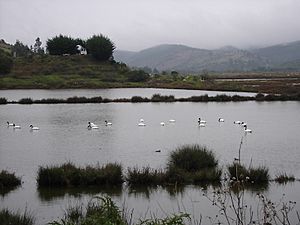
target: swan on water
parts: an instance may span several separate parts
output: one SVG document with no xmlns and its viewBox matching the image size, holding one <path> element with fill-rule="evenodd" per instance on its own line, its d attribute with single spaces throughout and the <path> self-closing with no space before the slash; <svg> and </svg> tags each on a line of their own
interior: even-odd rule
<svg viewBox="0 0 300 225">
<path fill-rule="evenodd" d="M 141 122 L 137 124 L 139 125 L 137 126 L 145 126 L 147 125 L 143 122 Z"/>
<path fill-rule="evenodd" d="M 39 130 L 39 127 L 35 127 L 32 125 L 30 125 L 30 129 L 33 130 Z"/>
<path fill-rule="evenodd" d="M 247 123 L 243 122 L 242 121 L 241 126 L 246 127 L 247 127 Z"/>
<path fill-rule="evenodd" d="M 13 126 L 13 123 L 9 123 L 7 120 L 7 125 L 9 126 Z"/>
<path fill-rule="evenodd" d="M 239 121 L 234 121 L 234 124 L 241 124 L 243 122 Z"/>
<path fill-rule="evenodd" d="M 207 124 L 201 123 L 199 123 L 199 127 L 205 127 L 206 125 Z"/>
<path fill-rule="evenodd" d="M 220 122 L 224 122 L 226 121 L 222 118 L 219 118 L 218 121 Z"/>
<path fill-rule="evenodd" d="M 165 126 L 165 123 L 163 122 L 160 123 L 161 126 Z"/>
<path fill-rule="evenodd" d="M 205 120 L 201 120 L 201 118 L 198 118 L 198 124 L 205 124 L 207 122 Z"/>
<path fill-rule="evenodd" d="M 86 128 L 91 129 L 99 129 L 99 128 L 96 124 L 89 122 L 88 123 L 88 127 Z"/>
<path fill-rule="evenodd" d="M 112 123 L 107 121 L 106 119 L 105 121 L 105 125 L 107 126 L 111 126 L 112 124 Z"/>
<path fill-rule="evenodd" d="M 143 123 L 144 121 L 144 119 L 140 119 L 140 122 Z"/>
<path fill-rule="evenodd" d="M 177 121 L 174 119 L 170 119 L 169 122 L 171 123 L 175 123 Z"/>
<path fill-rule="evenodd" d="M 247 125 L 244 126 L 244 131 L 247 133 L 252 133 L 252 130 L 247 128 Z"/>
<path fill-rule="evenodd" d="M 21 127 L 22 126 L 18 125 L 13 124 L 13 128 L 16 129 L 21 129 Z"/>
</svg>

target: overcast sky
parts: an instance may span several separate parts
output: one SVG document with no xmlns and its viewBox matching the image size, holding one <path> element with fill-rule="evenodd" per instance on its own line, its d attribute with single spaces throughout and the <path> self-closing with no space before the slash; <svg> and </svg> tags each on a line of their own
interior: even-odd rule
<svg viewBox="0 0 300 225">
<path fill-rule="evenodd" d="M 193 47 L 211 49 L 229 45 L 244 48 L 263 46 L 300 40 L 300 0 L 0 0 L 0 39 L 13 44 L 18 39 L 27 45 L 33 45 L 36 37 L 40 37 L 44 45 L 47 39 L 62 34 L 85 39 L 95 34 L 103 34 L 109 37 L 115 44 L 118 49 L 135 51 L 161 44 L 181 44 Z"/>
</svg>

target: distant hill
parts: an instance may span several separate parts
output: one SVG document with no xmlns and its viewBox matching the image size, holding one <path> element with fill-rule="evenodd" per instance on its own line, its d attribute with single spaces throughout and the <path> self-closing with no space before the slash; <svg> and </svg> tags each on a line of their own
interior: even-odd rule
<svg viewBox="0 0 300 225">
<path fill-rule="evenodd" d="M 161 45 L 146 49 L 138 52 L 116 51 L 114 55 L 115 60 L 123 62 L 132 67 L 149 67 L 153 69 L 155 68 L 161 71 L 170 71 L 174 70 L 180 72 L 199 72 L 204 70 L 221 72 L 224 71 L 247 71 L 272 69 L 277 70 L 300 70 L 300 41 L 287 44 L 277 45 L 264 48 L 249 50 L 244 50 L 229 46 L 214 50 L 192 48 L 184 45 L 170 45 L 172 44 Z"/>
<path fill-rule="evenodd" d="M 281 44 L 263 48 L 258 49 L 254 49 L 252 52 L 268 60 L 271 64 L 275 65 L 293 62 L 294 61 L 300 60 L 300 41 L 296 41 L 296 42 L 287 43 L 285 44 Z"/>
</svg>

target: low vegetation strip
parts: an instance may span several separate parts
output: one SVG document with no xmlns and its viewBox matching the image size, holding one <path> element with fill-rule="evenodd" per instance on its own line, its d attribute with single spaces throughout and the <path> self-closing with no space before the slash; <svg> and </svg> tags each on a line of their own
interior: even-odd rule
<svg viewBox="0 0 300 225">
<path fill-rule="evenodd" d="M 206 95 L 186 97 L 187 98 L 176 98 L 172 95 L 166 96 L 158 94 L 154 94 L 151 98 L 136 96 L 129 98 L 120 98 L 114 99 L 102 98 L 101 96 L 88 98 L 86 97 L 78 97 L 76 96 L 65 99 L 61 99 L 51 98 L 46 99 L 34 100 L 30 98 L 23 98 L 18 101 L 8 101 L 6 98 L 0 97 L 0 104 L 73 104 L 96 103 L 136 103 L 159 102 L 230 102 L 253 101 L 300 101 L 300 94 L 286 95 L 277 95 L 269 94 L 265 95 L 260 93 L 255 96 L 243 96 L 235 95 L 231 96 L 223 94 L 222 95 L 210 96 Z"/>
<path fill-rule="evenodd" d="M 40 167 L 38 173 L 37 182 L 39 187 L 56 187 L 85 186 L 115 186 L 122 185 L 123 181 L 122 173 L 122 169 L 121 165 L 114 163 L 115 164 L 110 163 L 104 166 L 100 167 L 101 166 L 94 167 L 88 166 L 84 168 L 80 168 L 76 167 L 71 163 L 66 163 L 60 166 Z"/>
</svg>

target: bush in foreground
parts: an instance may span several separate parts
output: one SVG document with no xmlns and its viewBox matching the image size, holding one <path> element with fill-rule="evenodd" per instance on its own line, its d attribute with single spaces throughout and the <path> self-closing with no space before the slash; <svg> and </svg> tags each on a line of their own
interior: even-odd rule
<svg viewBox="0 0 300 225">
<path fill-rule="evenodd" d="M 31 214 L 30 216 L 25 210 L 24 214 L 16 213 L 11 211 L 7 209 L 2 209 L 0 212 L 0 224 L 3 225 L 33 225 L 34 223 L 34 218 Z"/>
<path fill-rule="evenodd" d="M 68 209 L 63 219 L 49 223 L 51 225 L 90 225 L 94 224 L 113 225 L 125 225 L 132 224 L 132 215 L 128 215 L 124 210 L 120 210 L 118 206 L 108 197 L 96 197 L 90 201 L 85 210 L 82 209 L 82 207 L 75 207 Z M 134 224 L 147 225 L 182 225 L 186 224 L 186 220 L 190 220 L 189 214 L 185 213 L 179 213 L 181 214 L 165 217 L 167 218 L 161 219 L 156 218 L 150 219 L 142 220 Z"/>
</svg>

